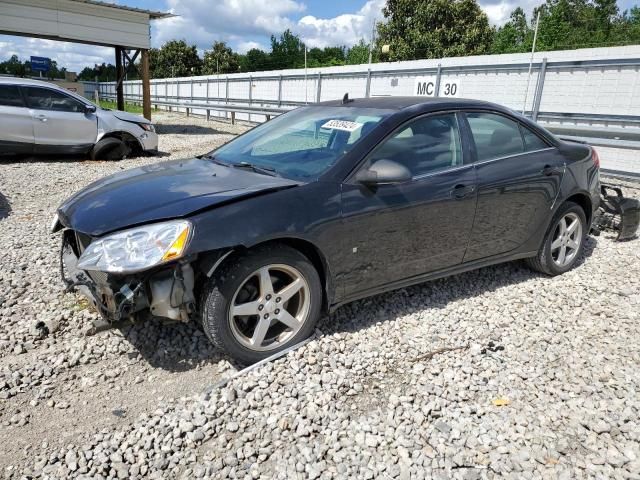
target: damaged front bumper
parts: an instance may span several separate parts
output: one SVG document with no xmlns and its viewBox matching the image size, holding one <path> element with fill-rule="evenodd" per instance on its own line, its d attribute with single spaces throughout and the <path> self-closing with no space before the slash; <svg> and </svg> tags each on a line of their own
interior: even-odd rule
<svg viewBox="0 0 640 480">
<path fill-rule="evenodd" d="M 616 240 L 621 241 L 632 239 L 636 236 L 640 223 L 640 200 L 624 197 L 621 187 L 611 184 L 603 183 L 601 186 L 601 197 L 600 206 L 594 216 L 594 220 L 592 226 L 592 231 L 597 235 L 603 230 L 607 230 L 612 231 L 617 234 Z"/>
<path fill-rule="evenodd" d="M 64 230 L 60 255 L 60 266 L 62 279 L 68 291 L 75 290 L 87 298 L 106 321 L 112 323 L 131 318 L 139 312 L 149 311 L 153 316 L 162 317 L 177 321 L 188 321 L 191 315 L 195 312 L 194 277 L 193 267 L 185 260 L 136 274 L 115 274 L 96 271 L 84 271 L 77 267 L 79 257 L 91 239 L 71 230 Z"/>
</svg>

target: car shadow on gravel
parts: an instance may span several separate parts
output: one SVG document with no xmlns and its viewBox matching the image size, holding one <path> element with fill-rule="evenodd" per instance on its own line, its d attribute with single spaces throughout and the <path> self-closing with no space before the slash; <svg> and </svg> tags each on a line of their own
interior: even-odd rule
<svg viewBox="0 0 640 480">
<path fill-rule="evenodd" d="M 353 332 L 367 328 L 377 323 L 412 314 L 422 310 L 443 309 L 451 302 L 475 297 L 524 282 L 533 278 L 550 278 L 543 274 L 532 270 L 525 265 L 523 261 L 512 261 L 422 283 L 416 285 L 367 298 L 345 305 L 321 322 L 320 329 L 323 335 L 331 335 L 336 333 Z M 580 267 L 593 253 L 597 245 L 597 239 L 590 235 L 586 237 L 584 249 L 574 268 Z"/>
<path fill-rule="evenodd" d="M 11 206 L 7 198 L 0 192 L 0 220 L 6 218 L 10 215 L 11 211 Z"/>
<path fill-rule="evenodd" d="M 509 262 L 432 281 L 374 296 L 345 305 L 333 314 L 321 321 L 320 330 L 324 335 L 331 335 L 335 333 L 359 331 L 376 323 L 428 309 L 441 309 L 451 302 L 480 295 L 526 281 L 532 278 L 545 276 L 531 270 L 521 262 Z M 244 367 L 213 346 L 204 333 L 195 323 L 166 323 L 155 317 L 135 324 L 118 327 L 123 336 L 152 367 L 174 372 L 183 372 L 225 360 L 236 370 Z M 580 266 L 594 251 L 598 240 L 588 235 L 583 254 L 576 265 Z"/>
<path fill-rule="evenodd" d="M 123 336 L 152 367 L 174 372 L 183 372 L 202 367 L 203 365 L 216 363 L 225 358 L 221 352 L 212 345 L 202 330 L 193 323 L 167 323 L 155 318 L 151 318 L 132 325 L 118 327 Z"/>
<path fill-rule="evenodd" d="M 48 162 L 51 163 L 65 163 L 81 161 L 87 159 L 82 155 L 70 154 L 60 155 L 44 155 L 33 155 L 14 157 L 4 157 L 0 160 L 0 164 L 9 164 L 32 163 Z"/>
</svg>

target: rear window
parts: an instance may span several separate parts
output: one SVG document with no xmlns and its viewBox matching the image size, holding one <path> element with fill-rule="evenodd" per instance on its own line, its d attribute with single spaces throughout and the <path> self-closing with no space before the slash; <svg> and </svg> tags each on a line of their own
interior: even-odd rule
<svg viewBox="0 0 640 480">
<path fill-rule="evenodd" d="M 0 85 L 0 106 L 24 107 L 24 103 L 18 87 L 13 85 Z"/>
</svg>

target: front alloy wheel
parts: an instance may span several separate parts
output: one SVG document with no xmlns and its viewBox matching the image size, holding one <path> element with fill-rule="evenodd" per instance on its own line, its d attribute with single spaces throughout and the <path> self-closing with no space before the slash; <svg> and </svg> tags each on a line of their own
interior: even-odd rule
<svg viewBox="0 0 640 480">
<path fill-rule="evenodd" d="M 318 273 L 307 257 L 293 248 L 282 245 L 268 245 L 248 252 L 227 262 L 213 276 L 204 290 L 201 304 L 203 328 L 208 336 L 217 346 L 242 363 L 248 364 L 256 362 L 305 339 L 312 333 L 321 311 L 322 291 Z"/>
<path fill-rule="evenodd" d="M 285 264 L 271 264 L 261 268 L 249 276 L 240 286 L 233 297 L 228 314 L 230 326 L 236 340 L 248 348 L 257 351 L 267 351 L 274 350 L 286 343 L 298 333 L 308 318 L 310 303 L 309 286 L 301 273 L 293 267 Z"/>
</svg>

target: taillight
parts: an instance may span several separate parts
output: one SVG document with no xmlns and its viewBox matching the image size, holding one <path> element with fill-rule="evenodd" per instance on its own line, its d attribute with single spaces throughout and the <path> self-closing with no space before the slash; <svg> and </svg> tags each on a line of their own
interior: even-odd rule
<svg viewBox="0 0 640 480">
<path fill-rule="evenodd" d="M 596 168 L 600 168 L 600 161 L 599 156 L 595 148 L 591 147 L 592 153 L 592 157 L 593 163 Z"/>
</svg>

